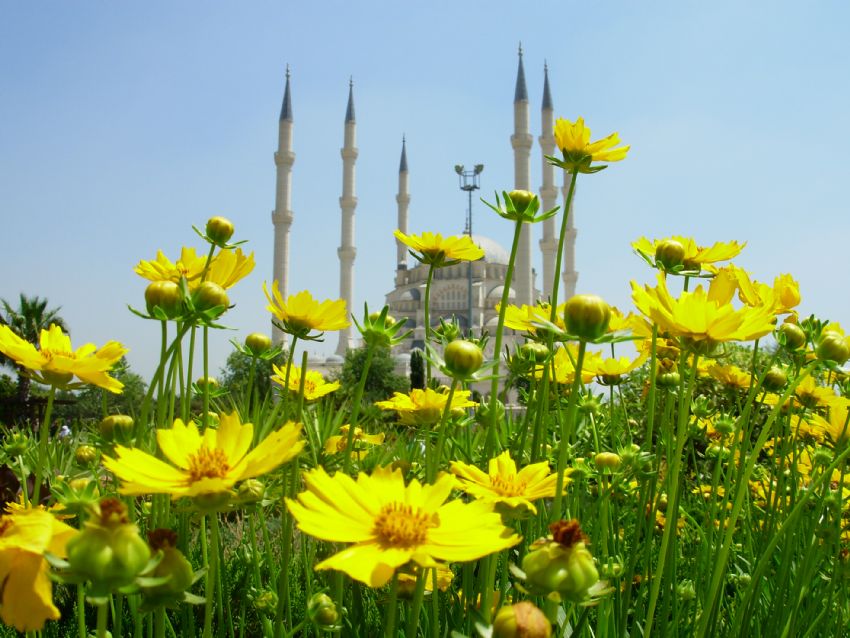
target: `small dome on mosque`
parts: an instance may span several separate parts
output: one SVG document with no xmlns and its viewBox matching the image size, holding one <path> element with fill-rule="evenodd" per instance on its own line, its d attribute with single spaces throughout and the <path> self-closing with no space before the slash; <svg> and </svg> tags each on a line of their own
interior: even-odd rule
<svg viewBox="0 0 850 638">
<path fill-rule="evenodd" d="M 509 260 L 509 254 L 506 249 L 493 239 L 481 235 L 473 234 L 472 241 L 483 250 L 485 254 L 484 261 L 488 263 L 508 265 Z"/>
<path fill-rule="evenodd" d="M 399 301 L 418 301 L 420 298 L 420 292 L 417 288 L 412 288 L 401 293 L 399 297 Z"/>
<path fill-rule="evenodd" d="M 487 297 L 488 299 L 492 299 L 500 301 L 502 297 L 504 290 L 504 285 L 500 285 L 493 288 L 488 292 Z M 509 292 L 509 300 L 516 300 L 516 292 L 512 287 Z"/>
</svg>

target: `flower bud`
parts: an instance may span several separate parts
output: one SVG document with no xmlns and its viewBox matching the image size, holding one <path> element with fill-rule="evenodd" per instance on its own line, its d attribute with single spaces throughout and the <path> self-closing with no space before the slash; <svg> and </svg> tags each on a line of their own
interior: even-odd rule
<svg viewBox="0 0 850 638">
<path fill-rule="evenodd" d="M 256 479 L 247 479 L 240 484 L 238 491 L 238 498 L 241 503 L 255 503 L 261 501 L 265 493 L 265 487 L 263 483 Z"/>
<path fill-rule="evenodd" d="M 93 447 L 89 445 L 79 445 L 75 452 L 75 458 L 78 464 L 83 465 L 89 465 L 96 461 L 97 457 L 97 450 Z"/>
<path fill-rule="evenodd" d="M 611 317 L 611 308 L 601 297 L 594 295 L 575 295 L 565 303 L 564 314 L 565 325 L 568 333 L 584 341 L 591 341 L 600 337 L 606 333 Z"/>
<path fill-rule="evenodd" d="M 489 401 L 481 401 L 476 411 L 474 417 L 476 423 L 483 427 L 491 427 L 493 414 L 492 416 L 491 406 Z M 504 419 L 505 412 L 505 408 L 503 403 L 497 399 L 496 412 L 497 425 L 500 425 Z"/>
<path fill-rule="evenodd" d="M 521 190 L 517 189 L 508 193 L 508 197 L 511 201 L 516 212 L 523 214 L 536 199 L 536 195 L 526 190 Z"/>
<path fill-rule="evenodd" d="M 215 391 L 219 387 L 219 383 L 215 377 L 199 377 L 195 382 L 198 387 L 200 391 L 204 391 L 205 389 L 209 389 L 209 391 Z"/>
<path fill-rule="evenodd" d="M 182 293 L 178 284 L 172 281 L 155 281 L 148 285 L 145 291 L 145 300 L 148 313 L 153 316 L 155 307 L 159 307 L 169 319 L 179 315 L 182 309 L 183 300 Z"/>
<path fill-rule="evenodd" d="M 157 578 L 170 577 L 167 582 L 145 589 L 145 593 L 152 595 L 173 595 L 182 593 L 191 586 L 194 580 L 194 571 L 190 563 L 176 547 L 177 543 L 177 534 L 167 529 L 157 529 L 148 533 L 148 541 L 152 551 L 159 551 L 163 553 L 162 558 L 149 576 Z"/>
<path fill-rule="evenodd" d="M 127 438 L 132 435 L 134 423 L 133 418 L 127 415 L 122 415 L 110 415 L 100 421 L 99 428 L 102 437 L 107 441 L 111 441 L 117 438 L 120 440 Z"/>
<path fill-rule="evenodd" d="M 728 436 L 734 432 L 736 427 L 736 421 L 734 417 L 725 414 L 720 416 L 715 420 L 714 425 L 715 430 L 720 434 L 724 436 Z"/>
<path fill-rule="evenodd" d="M 252 601 L 254 608 L 263 615 L 274 615 L 278 604 L 278 598 L 276 593 L 271 590 L 262 590 L 254 595 Z"/>
<path fill-rule="evenodd" d="M 696 597 L 696 593 L 694 584 L 692 580 L 684 580 L 676 586 L 677 597 L 683 601 L 693 601 Z"/>
<path fill-rule="evenodd" d="M 337 626 L 340 616 L 339 612 L 333 600 L 325 593 L 316 593 L 311 596 L 307 604 L 307 612 L 310 619 L 320 628 L 328 628 Z"/>
<path fill-rule="evenodd" d="M 806 342 L 807 338 L 805 333 L 799 325 L 789 322 L 785 322 L 780 325 L 778 329 L 779 334 L 778 339 L 781 344 L 790 351 L 796 350 L 802 347 Z"/>
<path fill-rule="evenodd" d="M 210 241 L 220 247 L 225 246 L 232 236 L 234 232 L 234 224 L 228 219 L 221 216 L 214 216 L 208 220 L 206 227 L 206 236 Z"/>
<path fill-rule="evenodd" d="M 523 601 L 512 605 L 504 606 L 500 608 L 494 620 L 493 627 L 493 638 L 549 638 L 551 634 L 551 625 L 543 612 L 531 602 Z"/>
<path fill-rule="evenodd" d="M 147 565 L 151 555 L 148 545 L 139 535 L 137 526 L 129 522 L 125 505 L 116 498 L 105 498 L 100 501 L 98 513 L 87 522 L 84 529 L 67 543 L 68 561 L 73 572 L 91 582 L 93 590 L 105 594 L 131 584 Z"/>
<path fill-rule="evenodd" d="M 619 468 L 622 462 L 620 455 L 612 452 L 599 452 L 594 458 L 594 462 L 598 468 L 606 470 L 615 470 Z"/>
<path fill-rule="evenodd" d="M 193 294 L 192 300 L 196 309 L 202 312 L 217 307 L 222 306 L 226 309 L 229 305 L 229 300 L 225 290 L 222 286 L 214 282 L 208 281 L 204 281 Z"/>
<path fill-rule="evenodd" d="M 675 371 L 671 372 L 662 372 L 656 376 L 656 382 L 659 387 L 671 388 L 679 385 L 681 378 L 679 373 Z"/>
<path fill-rule="evenodd" d="M 29 447 L 30 443 L 29 438 L 23 432 L 15 431 L 6 435 L 2 448 L 6 456 L 12 458 L 25 454 Z"/>
<path fill-rule="evenodd" d="M 271 338 L 262 333 L 250 333 L 245 339 L 245 346 L 253 355 L 258 356 L 271 349 L 272 345 Z"/>
<path fill-rule="evenodd" d="M 664 269 L 669 271 L 683 264 L 685 253 L 685 247 L 679 242 L 672 239 L 667 239 L 658 243 L 655 253 L 656 262 L 661 265 Z"/>
<path fill-rule="evenodd" d="M 850 356 L 850 346 L 844 336 L 839 333 L 831 331 L 827 331 L 822 334 L 816 349 L 817 357 L 821 360 L 827 360 L 832 361 L 839 365 L 843 364 Z"/>
<path fill-rule="evenodd" d="M 781 367 L 773 366 L 765 375 L 763 382 L 763 387 L 767 390 L 773 392 L 780 392 L 787 384 L 788 380 L 787 375 Z"/>
<path fill-rule="evenodd" d="M 444 359 L 446 363 L 446 367 L 453 377 L 458 378 L 467 378 L 478 370 L 481 366 L 483 362 L 483 353 L 480 347 L 476 344 L 467 340 L 456 340 L 449 343 L 446 347 L 444 353 Z"/>
<path fill-rule="evenodd" d="M 543 344 L 538 342 L 527 342 L 521 346 L 520 350 L 527 359 L 532 360 L 537 363 L 543 363 L 548 359 L 550 352 L 548 348 Z"/>
<path fill-rule="evenodd" d="M 588 598 L 590 588 L 598 582 L 599 576 L 592 556 L 585 546 L 586 537 L 582 533 L 577 520 L 556 522 L 550 526 L 553 537 L 535 542 L 522 561 L 522 568 L 527 577 L 526 584 L 532 588 L 545 594 L 556 592 L 563 598 L 575 602 L 581 602 Z"/>
</svg>

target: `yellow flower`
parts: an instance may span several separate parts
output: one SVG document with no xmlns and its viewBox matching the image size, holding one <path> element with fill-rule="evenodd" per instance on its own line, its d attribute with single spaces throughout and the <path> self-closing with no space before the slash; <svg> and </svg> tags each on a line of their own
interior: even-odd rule
<svg viewBox="0 0 850 638">
<path fill-rule="evenodd" d="M 421 263 L 440 267 L 459 261 L 474 261 L 484 257 L 484 251 L 476 245 L 468 235 L 444 237 L 440 234 L 425 232 L 420 235 L 406 235 L 399 230 L 395 230 L 393 235 L 400 241 L 411 249 L 411 253 Z"/>
<path fill-rule="evenodd" d="M 249 452 L 253 438 L 254 430 L 252 423 L 242 424 L 235 410 L 232 414 L 221 414 L 218 429 L 208 428 L 201 434 L 193 421 L 186 425 L 178 418 L 171 429 L 157 429 L 156 434 L 160 451 L 174 466 L 138 449 L 116 445 L 115 458 L 103 457 L 103 464 L 124 482 L 119 490 L 122 494 L 137 495 L 161 493 L 170 494 L 173 498 L 228 493 L 237 482 L 265 474 L 297 456 L 305 444 L 301 436 L 302 424 L 290 422 L 268 436 Z"/>
<path fill-rule="evenodd" d="M 391 399 L 374 403 L 381 409 L 398 411 L 401 423 L 408 425 L 432 425 L 440 421 L 448 399 L 447 394 L 428 388 L 424 390 L 414 389 L 408 394 L 396 392 Z M 456 391 L 452 397 L 451 410 L 455 411 L 470 407 L 477 407 L 477 403 L 470 400 L 471 391 Z"/>
<path fill-rule="evenodd" d="M 716 272 L 715 279 L 719 282 L 715 285 L 724 285 L 733 289 L 737 286 L 738 290 L 738 296 L 741 302 L 752 307 L 769 307 L 775 315 L 788 313 L 801 302 L 801 298 L 798 283 L 788 274 L 782 274 L 775 278 L 773 287 L 763 283 L 751 280 L 747 272 L 733 264 L 730 264 Z"/>
<path fill-rule="evenodd" d="M 557 473 L 551 473 L 548 462 L 533 463 L 518 471 L 515 461 L 510 457 L 509 451 L 505 451 L 497 457 L 489 460 L 487 473 L 472 465 L 457 461 L 451 462 L 451 470 L 461 481 L 460 489 L 474 497 L 489 503 L 506 505 L 511 508 L 528 508 L 533 514 L 537 511 L 532 502 L 544 498 L 550 498 L 555 496 L 557 480 Z M 564 485 L 568 484 L 567 475 L 572 471 L 568 469 L 564 473 Z"/>
<path fill-rule="evenodd" d="M 279 326 L 286 332 L 300 338 L 311 338 L 309 334 L 313 329 L 320 332 L 344 329 L 350 325 L 346 309 L 345 301 L 341 299 L 318 301 L 306 290 L 290 296 L 284 301 L 278 287 L 278 282 L 274 281 L 272 287 L 272 295 L 270 295 L 265 282 L 263 288 L 269 304 L 266 309 L 283 325 Z"/>
<path fill-rule="evenodd" d="M 753 382 L 751 375 L 737 366 L 733 365 L 723 365 L 713 364 L 708 367 L 706 371 L 708 375 L 725 385 L 742 390 L 749 390 Z"/>
<path fill-rule="evenodd" d="M 505 327 L 514 330 L 527 332 L 535 335 L 541 327 L 540 323 L 549 323 L 551 315 L 551 304 L 544 302 L 540 302 L 533 306 L 522 304 L 519 308 L 515 305 L 508 305 L 505 310 Z M 554 324 L 561 330 L 565 330 L 564 319 L 564 309 L 566 302 L 557 305 Z M 496 304 L 495 310 L 499 313 L 501 304 Z"/>
<path fill-rule="evenodd" d="M 574 122 L 561 117 L 555 122 L 554 135 L 557 146 L 563 153 L 564 161 L 557 164 L 570 171 L 577 170 L 582 173 L 595 172 L 603 167 L 590 168 L 591 162 L 612 162 L 619 161 L 625 158 L 631 146 L 615 148 L 620 142 L 619 135 L 615 133 L 594 142 L 590 142 L 591 130 L 585 126 L 584 119 L 580 117 Z"/>
<path fill-rule="evenodd" d="M 253 271 L 255 264 L 253 251 L 246 257 L 240 248 L 222 250 L 213 258 L 204 280 L 216 283 L 226 289 L 230 288 Z M 190 285 L 191 290 L 197 286 Z"/>
<path fill-rule="evenodd" d="M 553 358 L 554 376 L 554 381 L 559 384 L 566 385 L 572 385 L 575 375 L 575 364 L 578 354 L 578 345 L 570 343 L 556 350 Z M 601 355 L 597 353 L 589 351 L 585 353 L 585 358 L 582 367 L 582 372 L 581 376 L 584 383 L 588 383 L 593 380 L 595 373 L 594 371 L 601 359 Z M 542 378 L 543 373 L 540 371 L 535 373 L 536 378 Z"/>
<path fill-rule="evenodd" d="M 488 503 L 477 501 L 467 504 L 458 499 L 445 503 L 456 483 L 454 477 L 443 473 L 434 484 L 422 485 L 415 479 L 405 486 L 401 471 L 378 467 L 371 475 L 360 473 L 356 481 L 340 471 L 331 478 L 322 467 L 303 474 L 307 490 L 298 495 L 298 500 L 286 499 L 287 505 L 302 532 L 326 541 L 354 544 L 316 565 L 317 570 L 336 569 L 372 587 L 381 587 L 391 579 L 396 569 L 412 561 L 421 567 L 438 567 L 440 562 L 458 562 L 471 561 L 513 546 L 522 539 L 502 524 L 501 518 Z"/>
<path fill-rule="evenodd" d="M 454 578 L 454 574 L 451 569 L 444 565 L 438 565 L 435 569 L 428 568 L 426 571 L 424 589 L 427 592 L 432 592 L 436 589 L 445 592 L 451 585 Z M 408 596 L 414 594 L 421 568 L 417 568 L 411 573 L 400 571 L 398 577 L 399 593 Z"/>
<path fill-rule="evenodd" d="M 642 237 L 631 245 L 633 249 L 654 263 L 655 261 L 656 250 L 660 244 L 671 240 L 680 243 L 684 249 L 683 265 L 686 271 L 700 270 L 703 265 L 731 259 L 737 256 L 746 247 L 746 242 L 740 244 L 736 241 L 726 242 L 717 242 L 710 246 L 699 246 L 693 238 L 675 235 L 669 238 L 652 240 Z"/>
<path fill-rule="evenodd" d="M 114 393 L 120 393 L 124 384 L 107 374 L 128 350 L 116 341 L 109 341 L 98 349 L 94 344 L 88 343 L 73 351 L 70 339 L 58 326 L 52 323 L 48 330 L 42 330 L 40 336 L 40 348 L 19 337 L 7 326 L 0 326 L 0 352 L 15 361 L 16 364 L 33 371 L 33 378 L 40 383 L 67 388 L 72 388 L 78 385 L 70 383 L 75 375 L 83 382 L 103 388 Z"/>
<path fill-rule="evenodd" d="M 731 292 L 714 281 L 706 292 L 700 284 L 693 292 L 683 292 L 678 299 L 673 298 L 668 291 L 663 275 L 659 275 L 659 284 L 656 288 L 642 287 L 632 281 L 633 299 L 637 308 L 646 316 L 656 323 L 661 331 L 712 347 L 716 343 L 726 341 L 747 341 L 762 337 L 774 329 L 774 316 L 771 309 L 747 307 L 736 309 L 731 305 Z"/>
<path fill-rule="evenodd" d="M 620 377 L 633 371 L 639 367 L 648 359 L 648 352 L 642 352 L 633 360 L 628 357 L 612 358 L 592 357 L 589 363 L 591 365 L 583 367 L 590 369 L 593 373 L 603 384 L 610 385 L 618 381 Z"/>
<path fill-rule="evenodd" d="M 350 425 L 346 424 L 340 427 L 340 434 L 328 437 L 325 443 L 324 449 L 325 453 L 330 454 L 340 453 L 345 451 L 347 447 Z M 371 435 L 366 433 L 359 427 L 355 427 L 353 438 L 353 444 L 355 448 L 361 447 L 363 445 L 381 445 L 384 441 L 385 437 L 384 433 L 375 434 Z M 356 454 L 366 454 L 359 450 Z"/>
<path fill-rule="evenodd" d="M 78 532 L 72 528 L 56 519 L 52 514 L 42 508 L 28 509 L 13 506 L 6 514 L 0 517 L 0 620 L 21 632 L 40 631 L 47 620 L 58 620 L 61 614 L 52 601 L 52 585 L 49 576 L 49 567 L 43 555 L 47 552 L 63 558 L 66 554 L 66 544 Z"/>
<path fill-rule="evenodd" d="M 336 390 L 340 387 L 339 381 L 327 383 L 319 371 L 307 370 L 304 381 L 304 398 L 308 401 L 312 401 L 320 398 Z M 296 366 L 291 366 L 289 380 L 289 390 L 295 393 L 299 393 L 302 375 L 302 369 Z M 286 370 L 273 364 L 273 369 L 275 373 L 271 378 L 273 382 L 278 384 L 283 387 L 286 387 Z"/>
<path fill-rule="evenodd" d="M 134 270 L 138 275 L 150 281 L 171 281 L 176 283 L 180 281 L 181 277 L 185 277 L 190 285 L 199 283 L 200 276 L 203 272 L 207 262 L 207 255 L 197 255 L 195 248 L 182 247 L 180 257 L 175 263 L 168 259 L 160 249 L 154 261 L 140 261 Z"/>
</svg>

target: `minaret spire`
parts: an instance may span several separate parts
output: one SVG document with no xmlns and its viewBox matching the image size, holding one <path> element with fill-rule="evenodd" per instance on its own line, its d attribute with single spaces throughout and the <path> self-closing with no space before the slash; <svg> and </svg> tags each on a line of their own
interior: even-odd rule
<svg viewBox="0 0 850 638">
<path fill-rule="evenodd" d="M 276 170 L 276 187 L 275 208 L 271 215 L 274 228 L 273 279 L 278 282 L 279 289 L 285 300 L 288 293 L 289 255 L 289 236 L 293 218 L 291 207 L 291 193 L 292 167 L 296 157 L 292 150 L 293 134 L 293 119 L 291 101 L 289 66 L 287 64 L 285 90 L 279 122 L 278 148 L 274 155 Z M 285 342 L 285 334 L 277 328 L 273 327 L 273 338 L 276 343 Z"/>
<path fill-rule="evenodd" d="M 514 104 L 514 133 L 511 137 L 511 142 L 514 152 L 514 189 L 531 190 L 530 181 L 530 153 L 534 138 L 529 131 L 529 106 L 522 55 L 522 48 L 520 43 L 518 54 L 518 66 Z M 513 285 L 516 291 L 516 304 L 534 304 L 534 285 L 531 258 L 532 246 L 531 224 L 523 224 L 517 252 L 515 278 Z"/>
<path fill-rule="evenodd" d="M 343 164 L 343 180 L 342 195 L 339 200 L 341 211 L 341 244 L 338 250 L 340 265 L 340 296 L 346 303 L 348 313 L 354 312 L 354 261 L 356 256 L 355 239 L 355 211 L 357 204 L 355 181 L 355 165 L 358 154 L 356 143 L 356 127 L 353 92 L 353 78 L 349 84 L 349 94 L 344 126 L 344 143 L 341 153 Z M 335 353 L 342 357 L 348 349 L 354 346 L 351 327 L 339 331 L 339 342 Z"/>
<path fill-rule="evenodd" d="M 399 169 L 397 201 L 397 227 L 404 234 L 408 234 L 408 208 L 410 200 L 410 196 L 408 190 L 408 167 L 406 151 L 406 138 L 403 136 L 402 148 Z M 397 249 L 397 254 L 396 265 L 399 270 L 406 268 L 407 260 L 407 246 L 396 239 Z"/>
<path fill-rule="evenodd" d="M 543 183 L 540 189 L 541 204 L 544 211 L 550 210 L 557 204 L 558 189 L 555 183 L 555 167 L 549 163 L 545 156 L 553 156 L 555 151 L 554 126 L 554 112 L 548 78 L 548 65 L 544 62 L 544 88 L 541 109 L 541 134 L 538 140 L 541 148 L 542 174 Z M 549 299 L 552 293 L 554 280 L 557 275 L 555 271 L 558 240 L 556 234 L 556 217 L 551 217 L 543 221 L 543 237 L 539 244 L 541 249 L 543 269 L 542 275 L 543 285 L 542 295 L 544 299 Z"/>
</svg>

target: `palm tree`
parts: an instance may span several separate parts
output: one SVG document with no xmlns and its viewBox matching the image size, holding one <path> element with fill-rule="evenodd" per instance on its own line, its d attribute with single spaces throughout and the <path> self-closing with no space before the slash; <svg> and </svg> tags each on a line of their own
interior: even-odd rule
<svg viewBox="0 0 850 638">
<path fill-rule="evenodd" d="M 59 326 L 63 331 L 68 332 L 65 322 L 58 314 L 62 308 L 48 309 L 48 300 L 37 297 L 28 297 L 21 292 L 18 307 L 14 308 L 9 302 L 4 299 L 0 300 L 4 312 L 0 316 L 0 324 L 8 325 L 18 336 L 38 346 L 41 330 L 46 329 L 52 324 Z M 7 357 L 0 355 L 0 362 L 16 368 L 18 373 L 17 399 L 22 407 L 28 402 L 30 387 L 30 380 L 23 369 L 10 361 Z"/>
</svg>

